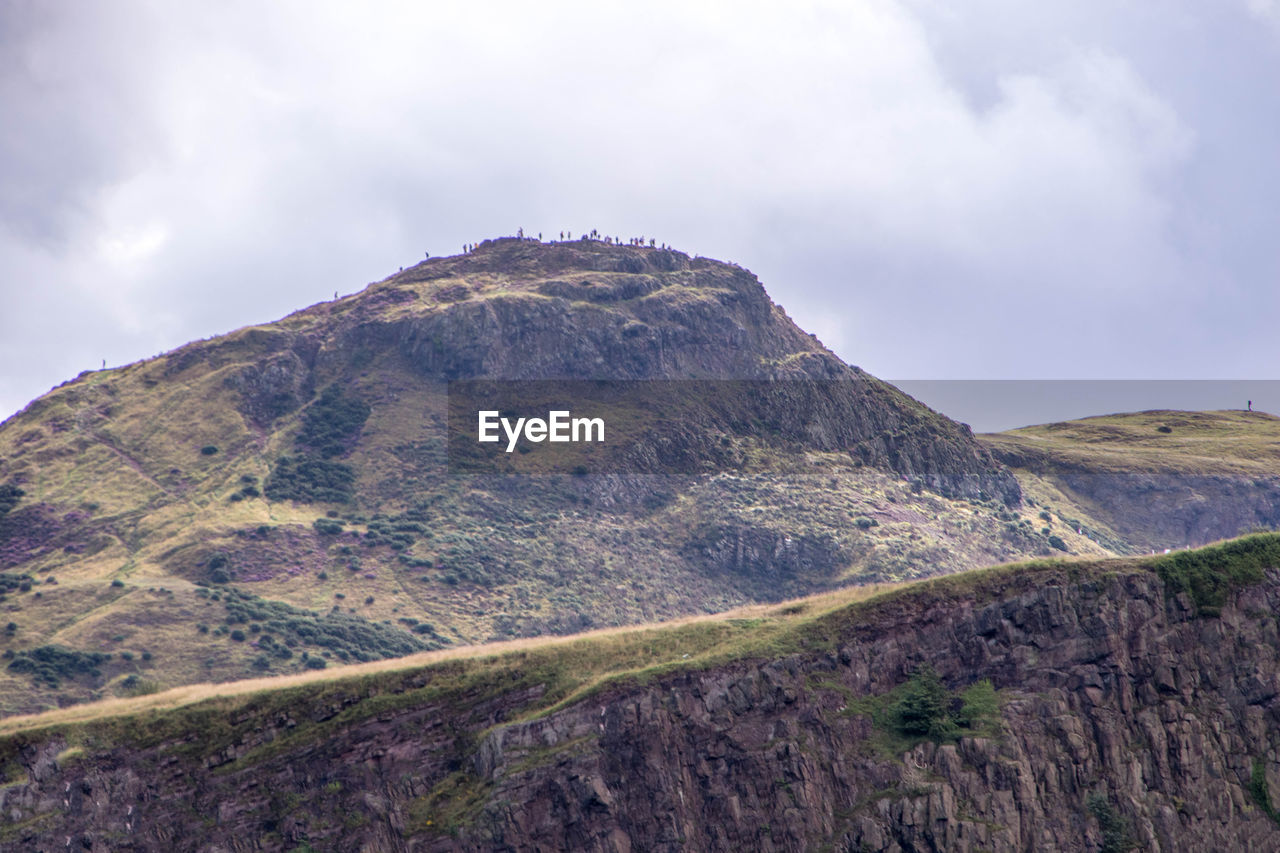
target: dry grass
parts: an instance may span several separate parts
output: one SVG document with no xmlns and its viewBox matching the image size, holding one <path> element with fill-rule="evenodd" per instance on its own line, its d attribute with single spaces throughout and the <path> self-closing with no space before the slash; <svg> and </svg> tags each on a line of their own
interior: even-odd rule
<svg viewBox="0 0 1280 853">
<path fill-rule="evenodd" d="M 287 675 L 213 683 L 197 683 L 138 697 L 112 698 L 50 711 L 0 719 L 0 735 L 109 718 L 162 712 L 206 701 L 247 696 L 311 684 L 336 682 L 374 674 L 418 669 L 448 661 L 497 659 L 536 650 L 564 650 L 592 646 L 606 651 L 620 641 L 631 642 L 653 634 L 673 631 L 682 627 L 735 622 L 771 623 L 779 628 L 801 620 L 810 620 L 858 602 L 863 602 L 911 584 L 878 584 L 848 589 L 766 605 L 751 605 L 719 614 L 686 617 L 661 623 L 601 629 L 564 637 L 537 637 L 446 649 L 373 662 L 339 666 Z M 600 680 L 595 677 L 582 685 L 587 690 Z M 606 670 L 599 677 L 617 674 Z"/>
<path fill-rule="evenodd" d="M 1200 591 L 1207 614 L 1237 588 L 1259 581 L 1280 554 L 1280 535 L 1264 533 L 1165 557 L 1047 561 L 992 567 L 914 583 L 850 589 L 769 605 L 756 605 L 721 614 L 681 619 L 662 624 L 600 630 L 569 637 L 522 640 L 446 650 L 316 672 L 219 684 L 199 684 L 130 699 L 118 699 L 0 721 L 0 737 L 50 730 L 62 731 L 69 747 L 82 742 L 67 728 L 87 725 L 108 742 L 149 730 L 149 738 L 177 736 L 199 720 L 219 723 L 222 738 L 237 737 L 238 728 L 253 722 L 227 723 L 234 708 L 253 708 L 253 714 L 274 713 L 294 705 L 354 697 L 363 707 L 342 718 L 346 721 L 423 701 L 426 696 L 471 696 L 539 685 L 538 698 L 517 714 L 522 719 L 549 713 L 599 688 L 617 682 L 643 681 L 684 667 L 705 668 L 740 659 L 774 659 L 805 650 L 834 648 L 853 626 L 882 618 L 900 622 L 946 601 L 978 601 L 1019 594 L 1047 583 L 1070 584 L 1130 571 L 1151 571 L 1161 576 L 1170 591 L 1186 588 Z M 328 729 L 321 727 L 296 737 L 323 737 Z"/>
<path fill-rule="evenodd" d="M 1264 413 L 1233 410 L 1202 412 L 1155 410 L 1137 413 L 1109 415 L 1016 429 L 1003 433 L 979 436 L 982 441 L 992 446 L 1054 460 L 1084 465 L 1096 470 L 1122 472 L 1155 471 L 1196 475 L 1221 474 L 1244 475 L 1273 474 L 1280 460 L 1280 418 Z"/>
</svg>

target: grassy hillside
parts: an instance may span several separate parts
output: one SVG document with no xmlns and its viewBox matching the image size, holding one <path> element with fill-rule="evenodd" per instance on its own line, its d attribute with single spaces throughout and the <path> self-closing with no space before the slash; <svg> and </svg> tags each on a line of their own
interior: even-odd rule
<svg viewBox="0 0 1280 853">
<path fill-rule="evenodd" d="M 1108 415 L 1023 428 L 980 437 L 988 445 L 1002 449 L 1011 457 L 1023 454 L 1026 466 L 1076 463 L 1098 471 L 1121 472 L 1159 471 L 1188 475 L 1229 474 L 1239 476 L 1270 476 L 1280 470 L 1280 418 L 1263 412 L 1229 411 L 1195 412 L 1156 410 L 1136 413 Z"/>
<path fill-rule="evenodd" d="M 1280 523 L 1279 420 L 1260 413 L 1141 413 L 1034 427 L 981 439 L 838 359 L 793 325 L 746 270 L 661 250 L 500 240 L 471 255 L 431 260 L 350 296 L 123 368 L 86 373 L 32 403 L 0 430 L 0 716 L 180 686 L 293 673 L 456 646 L 667 620 L 863 584 L 893 583 L 1010 561 L 1066 554 L 1097 557 L 1192 544 Z M 836 378 L 853 396 L 822 401 L 812 422 L 797 421 L 789 404 L 736 398 L 715 426 L 632 438 L 657 473 L 461 477 L 447 466 L 445 431 L 448 378 L 573 376 L 572 369 L 618 378 Z M 984 446 L 1015 470 L 1017 483 L 990 458 Z"/>
<path fill-rule="evenodd" d="M 1000 460 L 1013 467 L 1026 492 L 1067 509 L 1096 531 L 1095 539 L 1114 550 L 1159 550 L 1196 545 L 1256 529 L 1273 529 L 1280 525 L 1280 418 L 1261 412 L 1229 411 L 1204 412 L 1146 411 L 1029 427 L 979 438 Z"/>
<path fill-rule="evenodd" d="M 452 646 L 671 619 L 864 583 L 893 582 L 1016 559 L 1062 553 L 1105 554 L 1109 550 L 1036 504 L 1017 503 L 1016 484 L 962 428 L 841 361 L 793 325 L 751 274 L 739 268 L 664 250 L 500 240 L 464 257 L 433 259 L 350 296 L 122 368 L 84 373 L 0 424 L 0 571 L 16 578 L 0 599 L 0 715 L 199 682 L 248 678 Z M 695 473 L 504 478 L 451 475 L 445 455 L 446 380 L 461 376 L 530 377 L 596 374 L 616 378 L 835 378 L 852 391 L 814 423 L 788 423 L 790 408 L 717 435 L 677 430 L 646 452 L 662 466 L 661 446 L 732 461 Z M 249 616 L 227 605 L 244 594 L 257 603 Z"/>
<path fill-rule="evenodd" d="M 706 477 L 660 510 L 637 516 L 524 505 L 515 519 L 502 516 L 511 498 L 475 490 L 441 505 L 407 553 L 426 567 L 396 559 L 407 552 L 367 543 L 377 528 L 343 519 L 342 534 L 318 533 L 314 510 L 302 521 L 285 521 L 273 503 L 257 498 L 233 504 L 241 525 L 191 524 L 173 541 L 90 567 L 55 551 L 34 568 L 24 566 L 0 607 L 12 630 L 0 634 L 5 655 L 53 645 L 112 656 L 92 672 L 70 673 L 55 684 L 0 667 L 0 703 L 6 713 L 65 703 L 201 681 L 255 677 L 399 651 L 406 641 L 424 648 L 579 630 L 598 624 L 626 624 L 730 609 L 753 599 L 776 600 L 808 589 L 894 581 L 1000 562 L 1021 555 L 1059 553 L 1040 530 L 1056 530 L 1075 553 L 1105 554 L 1097 544 L 1060 523 L 998 505 L 950 500 L 910 489 L 881 472 L 852 466 L 847 459 L 814 457 L 825 473 L 773 471 Z M 227 606 L 240 592 L 292 609 L 283 619 L 318 625 L 341 617 L 399 640 L 375 646 L 321 645 L 312 631 L 281 628 L 266 616 L 241 618 Z M 708 555 L 709 568 L 697 573 L 670 561 L 673 545 Z M 763 554 L 758 569 L 735 553 L 743 541 Z M 789 537 L 794 560 L 775 560 L 775 550 L 786 556 Z M 227 569 L 236 573 L 229 583 L 216 582 Z"/>
<path fill-rule="evenodd" d="M 452 694 L 474 700 L 478 692 L 518 692 L 535 685 L 537 699 L 523 708 L 524 718 L 536 717 L 620 681 L 641 682 L 678 669 L 705 669 L 740 659 L 770 660 L 805 651 L 830 650 L 854 631 L 874 632 L 879 620 L 899 621 L 947 602 L 968 602 L 972 607 L 1053 584 L 1074 583 L 1132 572 L 1151 572 L 1160 578 L 1169 597 L 1183 594 L 1203 618 L 1212 618 L 1233 592 L 1264 580 L 1266 570 L 1280 567 L 1280 534 L 1258 534 L 1198 549 L 1153 557 L 1055 560 L 1005 565 L 908 583 L 851 588 L 770 605 L 761 605 L 660 625 L 603 630 L 572 637 L 548 637 L 424 653 L 391 661 L 343 666 L 326 671 L 221 684 L 197 684 L 146 696 L 104 701 L 0 721 L 0 747 L 10 750 L 33 738 L 57 736 L 98 748 L 121 741 L 149 744 L 201 730 L 200 749 L 216 753 L 224 739 L 236 737 L 257 718 L 289 713 L 291 709 L 341 704 L 343 712 L 320 726 L 292 730 L 288 741 L 293 746 L 333 728 L 429 697 Z"/>
</svg>

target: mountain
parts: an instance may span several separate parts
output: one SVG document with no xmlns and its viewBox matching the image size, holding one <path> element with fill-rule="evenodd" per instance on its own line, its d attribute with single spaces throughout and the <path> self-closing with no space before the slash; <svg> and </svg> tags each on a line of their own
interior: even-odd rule
<svg viewBox="0 0 1280 853">
<path fill-rule="evenodd" d="M 7 628 L 1 633 L 0 714 L 188 684 L 284 673 L 456 645 L 667 619 L 865 583 L 891 582 L 1050 553 L 1109 554 L 1077 527 L 1037 521 L 1018 480 L 968 430 L 840 360 L 792 322 L 753 275 L 738 266 L 661 249 L 586 240 L 562 243 L 500 238 L 461 256 L 431 259 L 342 298 L 124 367 L 86 373 L 43 396 L 0 425 L 0 601 Z M 529 471 L 539 454 L 499 454 L 508 468 L 476 476 L 457 472 L 449 458 L 449 390 L 462 380 L 489 380 L 523 388 L 544 380 L 609 382 L 666 389 L 679 415 L 628 432 L 620 470 Z"/>
<path fill-rule="evenodd" d="M 1254 412 L 1142 412 L 978 436 L 837 357 L 795 326 L 746 269 L 655 247 L 500 239 L 460 256 L 427 260 L 354 294 L 123 368 L 83 373 L 0 425 L 0 850 L 643 850 L 684 849 L 982 850 L 1273 849 L 1280 834 L 1277 751 L 1280 535 L 1263 533 L 1190 552 L 1181 548 L 1280 522 L 1280 419 Z M 471 435 L 481 411 L 518 423 L 562 405 L 607 420 L 607 442 L 567 450 L 519 437 L 484 448 Z"/>
<path fill-rule="evenodd" d="M 968 572 L 876 594 L 853 590 L 671 626 L 505 646 L 499 654 L 437 654 L 435 662 L 366 665 L 339 679 L 326 672 L 248 686 L 210 698 L 184 691 L 0 722 L 0 845 L 21 850 L 381 850 L 740 850 L 976 851 L 1271 850 L 1280 846 L 1278 719 L 1280 715 L 1280 572 L 1280 535 L 1265 534 L 1161 557 L 1039 563 Z"/>
<path fill-rule="evenodd" d="M 1097 557 L 1197 544 L 1276 523 L 1275 419 L 1255 413 L 1147 413 L 978 436 L 833 355 L 791 321 L 750 272 L 733 265 L 669 250 L 585 240 L 561 243 L 499 238 L 460 256 L 430 259 L 348 296 L 121 368 L 85 373 L 33 402 L 0 429 L 0 716 L 190 684 L 286 674 L 455 646 L 666 620 L 858 585 L 891 583 L 1015 560 L 1063 554 Z M 604 457 L 494 451 L 475 472 L 456 450 L 451 404 L 473 382 L 518 391 L 495 406 L 505 412 L 571 392 L 580 399 L 603 391 L 614 445 Z"/>
</svg>

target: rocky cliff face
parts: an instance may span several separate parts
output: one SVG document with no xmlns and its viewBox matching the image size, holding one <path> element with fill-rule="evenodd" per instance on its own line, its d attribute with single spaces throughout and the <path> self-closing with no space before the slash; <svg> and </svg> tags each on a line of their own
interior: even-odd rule
<svg viewBox="0 0 1280 853">
<path fill-rule="evenodd" d="M 1232 593 L 1216 617 L 1137 563 L 1090 569 L 1077 563 L 993 574 L 978 582 L 938 583 L 822 617 L 792 652 L 614 682 L 577 701 L 536 714 L 545 685 L 516 677 L 504 692 L 472 688 L 432 693 L 430 670 L 409 676 L 402 686 L 423 699 L 400 705 L 353 691 L 345 699 L 297 703 L 284 712 L 263 702 L 214 713 L 223 739 L 177 730 L 135 746 L 96 744 L 93 729 L 40 732 L 4 740 L 5 754 L 30 777 L 0 789 L 0 834 L 8 850 L 166 850 L 728 850 L 967 851 L 1272 850 L 1280 846 L 1280 830 L 1268 791 L 1280 784 L 1280 631 L 1280 572 Z M 983 736 L 888 741 L 871 706 L 926 663 L 953 689 L 988 678 L 1002 695 L 998 726 Z M 289 739 L 309 723 L 331 726 L 321 740 Z"/>
<path fill-rule="evenodd" d="M 1093 513 L 1138 550 L 1191 547 L 1243 534 L 1254 529 L 1280 529 L 1280 477 L 1266 476 L 1252 478 L 1224 475 L 1187 476 L 1179 473 L 1157 471 L 1126 473 L 1092 470 L 1086 467 L 1062 466 L 1053 470 L 1052 479 L 1094 509 Z"/>
</svg>

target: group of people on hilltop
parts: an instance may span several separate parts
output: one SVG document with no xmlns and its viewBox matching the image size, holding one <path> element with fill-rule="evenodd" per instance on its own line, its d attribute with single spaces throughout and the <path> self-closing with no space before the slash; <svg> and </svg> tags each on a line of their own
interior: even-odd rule
<svg viewBox="0 0 1280 853">
<path fill-rule="evenodd" d="M 623 245 L 621 238 L 614 236 L 602 236 L 598 230 L 592 229 L 583 239 L 602 241 L 608 245 Z M 656 239 L 640 236 L 627 239 L 627 245 L 637 247 L 659 248 Z M 572 239 L 570 232 L 561 232 L 561 239 Z M 669 248 L 665 243 L 660 247 L 665 250 Z"/>
<path fill-rule="evenodd" d="M 665 251 L 671 248 L 668 244 L 662 243 L 660 247 L 656 239 L 641 236 L 628 238 L 627 245 L 636 247 L 660 248 Z M 601 241 L 608 245 L 623 245 L 622 239 L 615 236 L 602 236 L 598 230 L 593 229 L 586 234 L 582 235 L 580 239 Z M 564 242 L 573 240 L 571 231 L 559 231 L 559 241 Z M 479 244 L 475 243 L 468 243 L 463 245 L 463 253 L 470 253 L 475 251 Z M 526 238 L 522 227 L 517 229 L 517 239 L 535 239 L 531 237 Z M 536 238 L 537 242 L 542 242 L 543 236 L 540 231 Z"/>
</svg>

